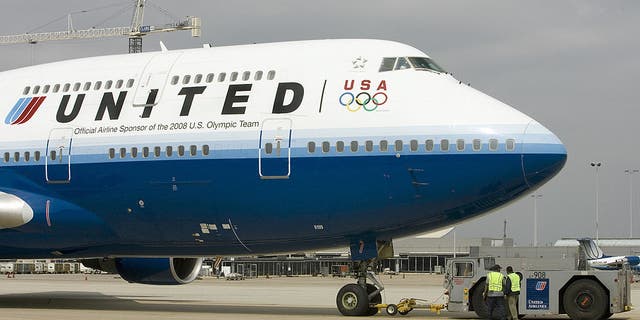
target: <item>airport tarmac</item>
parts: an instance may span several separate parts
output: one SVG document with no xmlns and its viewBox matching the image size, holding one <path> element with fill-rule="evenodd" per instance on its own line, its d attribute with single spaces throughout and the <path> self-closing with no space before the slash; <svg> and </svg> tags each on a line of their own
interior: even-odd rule
<svg viewBox="0 0 640 320">
<path fill-rule="evenodd" d="M 223 279 L 207 278 L 182 286 L 152 286 L 127 283 L 115 275 L 87 275 L 76 274 L 72 275 L 17 275 L 15 279 L 0 278 L 0 319 L 58 319 L 62 320 L 111 319 L 123 320 L 136 319 L 344 319 L 335 307 L 335 296 L 341 286 L 354 281 L 348 278 L 316 277 L 276 277 L 229 281 Z M 404 297 L 423 298 L 442 303 L 442 275 L 408 274 L 381 277 L 386 288 L 383 299 L 389 302 L 395 302 Z M 475 317 L 474 313 L 450 314 L 444 312 L 439 315 L 422 310 L 415 310 L 406 316 L 398 315 L 392 318 L 469 319 Z M 616 315 L 612 319 L 640 319 L 640 309 Z M 632 301 L 640 301 L 640 285 L 633 284 Z M 385 313 L 380 313 L 374 318 L 383 317 L 391 318 Z M 568 317 L 546 317 L 545 319 L 568 319 Z"/>
</svg>

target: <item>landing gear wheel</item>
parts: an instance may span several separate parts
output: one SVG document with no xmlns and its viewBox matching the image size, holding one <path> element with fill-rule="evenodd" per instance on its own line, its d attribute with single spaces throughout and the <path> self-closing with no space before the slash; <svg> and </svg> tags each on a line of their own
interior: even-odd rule
<svg viewBox="0 0 640 320">
<path fill-rule="evenodd" d="M 375 304 L 373 305 L 381 304 L 382 302 L 382 298 L 380 293 L 378 293 L 374 296 L 373 296 L 369 302 L 369 305 Z M 368 316 L 372 316 L 378 313 L 378 308 L 374 307 L 369 307 L 368 310 L 367 314 Z M 376 286 L 372 284 L 367 284 L 367 296 L 373 292 L 377 290 Z"/>
<path fill-rule="evenodd" d="M 386 313 L 391 316 L 393 316 L 397 314 L 398 312 L 397 306 L 394 304 L 389 304 L 386 309 Z"/>
<path fill-rule="evenodd" d="M 483 297 L 483 290 L 485 286 L 485 280 L 482 280 L 476 285 L 471 297 L 471 303 L 473 308 L 475 312 L 479 318 L 485 319 L 489 318 L 488 311 L 486 304 Z"/>
<path fill-rule="evenodd" d="M 595 281 L 588 279 L 581 279 L 571 284 L 564 293 L 563 298 L 563 304 L 565 311 L 572 319 L 579 320 L 593 320 L 604 319 L 609 313 L 608 297 L 604 289 Z"/>
<path fill-rule="evenodd" d="M 357 284 L 347 284 L 340 289 L 336 298 L 336 302 L 338 309 L 342 315 L 349 316 L 363 316 L 369 314 L 369 301 L 367 292 L 364 288 Z"/>
</svg>

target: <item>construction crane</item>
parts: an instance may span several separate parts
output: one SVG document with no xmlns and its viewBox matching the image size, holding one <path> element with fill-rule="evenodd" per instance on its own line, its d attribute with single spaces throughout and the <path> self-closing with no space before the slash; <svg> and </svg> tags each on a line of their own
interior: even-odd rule
<svg viewBox="0 0 640 320">
<path fill-rule="evenodd" d="M 75 30 L 71 19 L 71 15 L 68 15 L 68 22 L 67 31 L 32 33 L 0 36 L 0 44 L 14 44 L 25 43 L 34 44 L 39 42 L 48 41 L 80 39 L 95 39 L 99 38 L 129 36 L 129 53 L 135 53 L 142 52 L 142 37 L 148 34 L 164 32 L 168 32 L 184 30 L 191 30 L 192 37 L 199 37 L 201 34 L 201 19 L 198 17 L 188 17 L 184 20 L 175 22 L 161 27 L 156 26 L 144 25 L 143 22 L 144 11 L 146 0 L 135 0 L 136 2 L 131 25 L 126 27 L 96 28 L 81 30 Z"/>
</svg>

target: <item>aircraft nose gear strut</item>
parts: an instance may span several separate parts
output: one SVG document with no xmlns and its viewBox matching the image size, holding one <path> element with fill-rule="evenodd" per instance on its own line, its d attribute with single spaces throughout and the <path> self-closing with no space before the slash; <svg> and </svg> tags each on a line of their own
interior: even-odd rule
<svg viewBox="0 0 640 320">
<path fill-rule="evenodd" d="M 373 272 L 368 269 L 375 265 L 375 259 L 370 260 L 354 262 L 352 268 L 354 276 L 358 282 L 354 284 L 347 284 L 340 289 L 336 298 L 337 307 L 342 314 L 346 316 L 370 316 L 375 315 L 378 311 L 377 305 L 383 302 L 381 293 L 385 289 Z"/>
<path fill-rule="evenodd" d="M 339 291 L 336 298 L 336 303 L 339 311 L 346 316 L 372 316 L 379 312 L 376 306 L 382 303 L 382 298 L 381 293 L 385 288 L 373 272 L 377 259 L 389 256 L 393 256 L 393 249 L 390 241 L 378 241 L 369 239 L 369 241 L 359 240 L 351 243 L 351 258 L 354 260 L 352 265 L 351 274 L 357 280 L 355 284 L 348 284 L 342 287 Z"/>
</svg>

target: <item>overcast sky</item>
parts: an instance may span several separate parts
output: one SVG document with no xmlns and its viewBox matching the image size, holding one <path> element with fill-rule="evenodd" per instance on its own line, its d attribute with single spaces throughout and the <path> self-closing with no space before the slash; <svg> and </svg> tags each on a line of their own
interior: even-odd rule
<svg viewBox="0 0 640 320">
<path fill-rule="evenodd" d="M 595 236 L 595 173 L 588 163 L 600 160 L 600 237 L 629 237 L 629 179 L 624 169 L 640 169 L 640 150 L 635 139 L 638 135 L 640 88 L 640 39 L 640 1 L 409 1 L 401 0 L 387 1 L 369 0 L 299 1 L 237 0 L 229 1 L 149 0 L 144 24 L 160 25 L 188 15 L 202 16 L 202 38 L 191 38 L 188 31 L 146 37 L 144 41 L 144 51 L 156 51 L 161 39 L 169 49 L 199 47 L 206 42 L 217 46 L 258 42 L 335 38 L 373 38 L 394 40 L 410 44 L 427 53 L 459 79 L 537 119 L 560 137 L 568 149 L 569 159 L 563 171 L 537 192 L 543 195 L 538 201 L 539 243 L 546 244 L 563 237 Z M 68 12 L 89 11 L 72 15 L 76 30 L 95 27 L 127 26 L 130 22 L 134 1 L 112 0 L 91 1 L 81 0 L 32 0 L 10 1 L 4 0 L 0 14 L 1 34 L 66 30 Z M 77 57 L 127 52 L 127 38 L 52 42 L 29 45 L 0 46 L 0 70 Z M 457 237 L 501 237 L 504 218 L 508 220 L 507 235 L 515 239 L 517 245 L 529 245 L 533 240 L 533 199 L 527 197 L 487 216 L 461 225 L 457 229 Z M 640 237 L 640 173 L 634 176 L 634 235 Z"/>
</svg>

